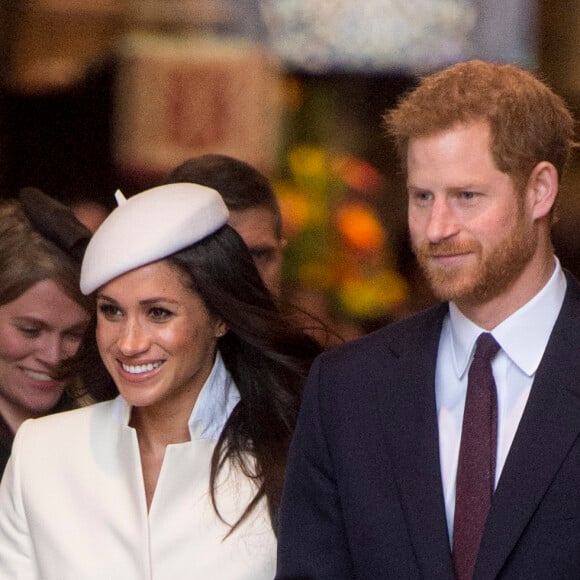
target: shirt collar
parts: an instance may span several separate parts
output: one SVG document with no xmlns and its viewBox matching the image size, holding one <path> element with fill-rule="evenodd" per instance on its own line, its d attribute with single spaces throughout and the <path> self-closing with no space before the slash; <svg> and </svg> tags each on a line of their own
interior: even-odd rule
<svg viewBox="0 0 580 580">
<path fill-rule="evenodd" d="M 547 284 L 528 302 L 493 329 L 492 334 L 502 349 L 516 366 L 529 376 L 534 374 L 539 365 L 564 299 L 567 283 L 558 259 L 555 257 L 555 268 Z M 452 301 L 449 305 L 449 312 L 451 328 L 451 341 L 454 366 L 458 377 L 462 377 L 468 368 L 478 335 L 486 331 L 464 316 L 456 305 Z"/>
<path fill-rule="evenodd" d="M 240 394 L 218 350 L 213 368 L 199 395 L 188 422 L 192 438 L 217 440 L 234 408 L 240 400 Z"/>
<path fill-rule="evenodd" d="M 234 408 L 240 400 L 240 395 L 233 379 L 226 368 L 221 355 L 218 351 L 211 371 L 199 394 L 189 419 L 188 424 L 191 438 L 217 440 Z M 120 422 L 124 425 L 129 425 L 131 407 L 120 395 L 115 402 L 115 414 Z"/>
</svg>

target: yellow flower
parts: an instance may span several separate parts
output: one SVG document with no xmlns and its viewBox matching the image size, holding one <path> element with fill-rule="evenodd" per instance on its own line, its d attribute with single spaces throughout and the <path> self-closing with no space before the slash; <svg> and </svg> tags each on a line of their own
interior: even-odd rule
<svg viewBox="0 0 580 580">
<path fill-rule="evenodd" d="M 305 145 L 294 147 L 289 156 L 289 164 L 294 176 L 317 177 L 326 172 L 326 156 L 324 150 L 319 147 Z"/>
<path fill-rule="evenodd" d="M 308 263 L 305 263 L 299 266 L 299 271 L 298 276 L 300 281 L 305 288 L 327 289 L 332 287 L 335 282 L 335 277 L 332 269 L 330 265 L 325 263 L 312 262 Z"/>
<path fill-rule="evenodd" d="M 386 270 L 370 278 L 353 278 L 345 282 L 339 290 L 339 298 L 346 311 L 357 317 L 366 318 L 371 318 L 384 315 L 405 301 L 408 293 L 408 286 L 406 282 L 399 274 L 392 270 Z"/>
<path fill-rule="evenodd" d="M 283 222 L 284 237 L 291 238 L 302 229 L 309 220 L 311 216 L 311 208 L 306 194 L 302 190 L 291 184 L 285 183 L 278 183 L 275 187 L 277 196 L 280 206 Z"/>
</svg>

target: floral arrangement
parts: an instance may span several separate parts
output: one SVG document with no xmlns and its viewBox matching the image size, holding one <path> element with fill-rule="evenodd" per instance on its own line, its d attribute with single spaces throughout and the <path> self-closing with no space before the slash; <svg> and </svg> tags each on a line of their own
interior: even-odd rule
<svg viewBox="0 0 580 580">
<path fill-rule="evenodd" d="M 325 292 L 329 309 L 339 311 L 354 319 L 371 319 L 390 316 L 408 297 L 408 284 L 395 269 L 387 229 L 379 217 L 379 196 L 385 194 L 386 181 L 377 169 L 362 158 L 347 154 L 332 154 L 320 147 L 307 145 L 297 145 L 288 152 L 288 177 L 275 184 L 284 219 L 284 230 L 288 243 L 285 276 L 289 284 L 310 290 Z"/>
</svg>

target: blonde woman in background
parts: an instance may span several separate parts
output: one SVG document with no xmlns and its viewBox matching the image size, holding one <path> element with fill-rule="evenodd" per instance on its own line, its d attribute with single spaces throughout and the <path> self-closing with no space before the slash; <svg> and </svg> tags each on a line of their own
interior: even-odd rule
<svg viewBox="0 0 580 580">
<path fill-rule="evenodd" d="M 23 191 L 18 199 L 5 200 L 0 203 L 0 477 L 3 471 L 11 451 L 14 434 L 24 420 L 75 407 L 75 402 L 66 391 L 67 381 L 54 377 L 59 363 L 75 355 L 89 321 L 89 300 L 79 291 L 80 260 L 83 248 L 90 235 L 65 207 L 37 190 L 28 189 Z"/>
</svg>

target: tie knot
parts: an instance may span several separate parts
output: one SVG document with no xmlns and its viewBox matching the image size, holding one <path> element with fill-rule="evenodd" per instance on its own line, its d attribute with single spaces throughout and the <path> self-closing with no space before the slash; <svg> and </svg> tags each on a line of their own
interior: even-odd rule
<svg viewBox="0 0 580 580">
<path fill-rule="evenodd" d="M 491 333 L 481 333 L 476 342 L 476 348 L 474 358 L 482 359 L 484 360 L 491 361 L 497 353 L 499 349 L 499 345 L 494 338 Z"/>
</svg>

